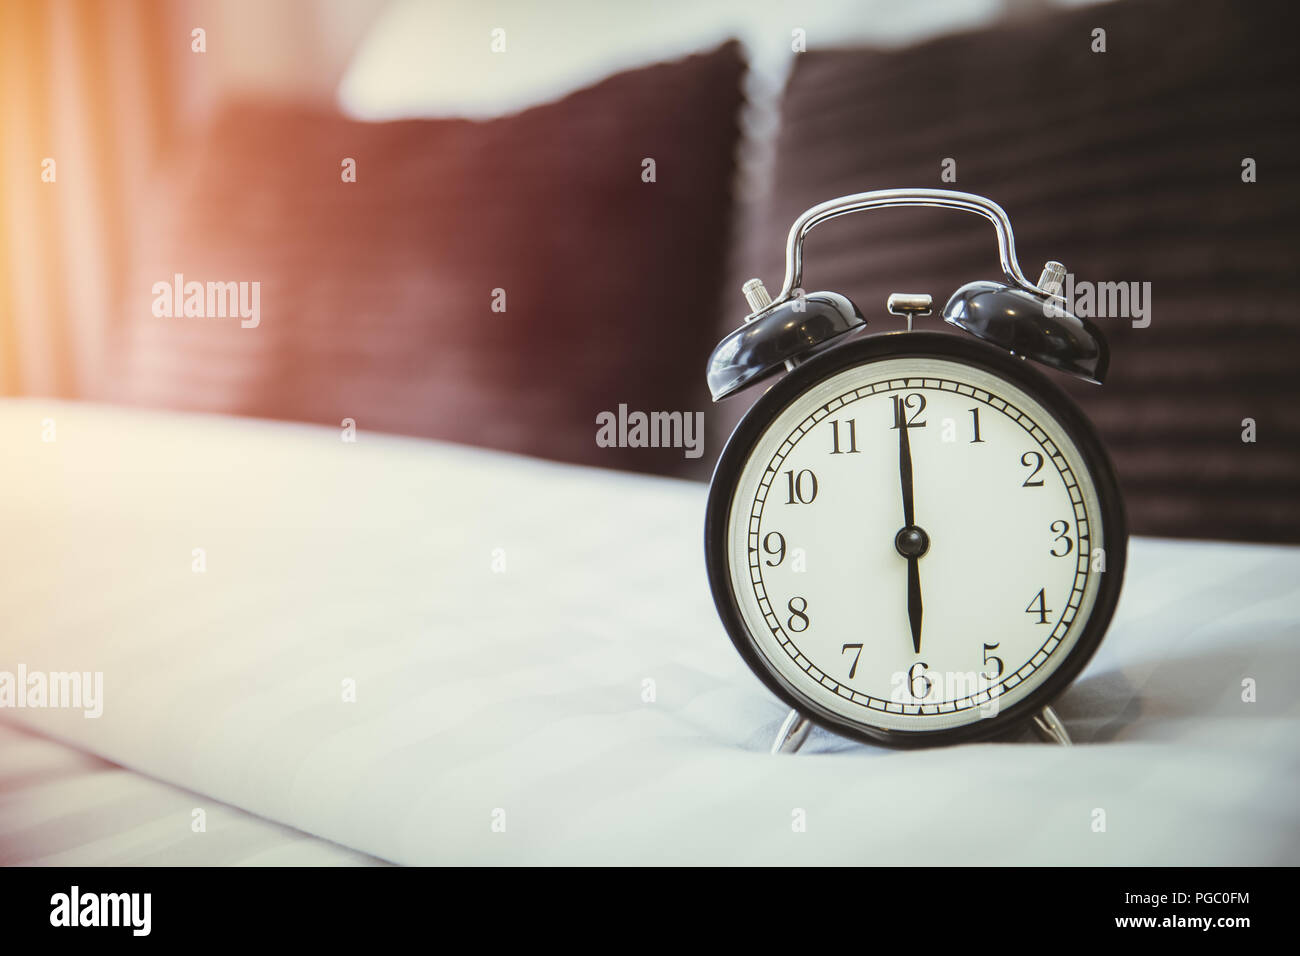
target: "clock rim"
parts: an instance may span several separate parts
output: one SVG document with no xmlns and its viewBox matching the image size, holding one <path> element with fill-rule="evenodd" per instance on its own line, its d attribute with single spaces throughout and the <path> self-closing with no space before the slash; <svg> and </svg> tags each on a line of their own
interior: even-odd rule
<svg viewBox="0 0 1300 956">
<path fill-rule="evenodd" d="M 730 640 L 757 678 L 783 702 L 822 727 L 860 741 L 901 749 L 986 740 L 1022 727 L 1070 686 L 1092 659 L 1111 622 L 1122 587 L 1127 555 L 1128 533 L 1123 498 L 1114 468 L 1094 425 L 1061 387 L 1021 358 L 979 341 L 933 331 L 897 331 L 870 335 L 845 342 L 799 365 L 769 388 L 744 415 L 728 439 L 713 471 L 706 509 L 704 538 L 706 569 L 715 606 Z M 1032 693 L 997 715 L 957 727 L 918 731 L 889 729 L 847 719 L 802 694 L 775 671 L 759 650 L 745 623 L 731 585 L 728 548 L 731 500 L 755 445 L 771 423 L 798 397 L 821 381 L 855 366 L 892 358 L 944 358 L 977 367 L 1005 378 L 1032 395 L 1071 437 L 1094 484 L 1100 508 L 1107 563 L 1090 616 L 1066 659 Z"/>
</svg>

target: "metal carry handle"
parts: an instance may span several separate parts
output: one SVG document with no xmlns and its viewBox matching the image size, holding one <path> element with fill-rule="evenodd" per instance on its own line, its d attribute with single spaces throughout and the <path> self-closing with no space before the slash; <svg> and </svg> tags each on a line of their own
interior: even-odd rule
<svg viewBox="0 0 1300 956">
<path fill-rule="evenodd" d="M 1053 295 L 1029 281 L 1023 273 L 1017 260 L 1011 223 L 1006 213 L 998 204 L 978 195 L 957 191 L 934 189 L 890 189 L 853 194 L 833 199 L 809 208 L 796 219 L 790 230 L 787 242 L 785 280 L 776 300 L 777 304 L 789 300 L 802 285 L 803 249 L 804 238 L 816 225 L 840 216 L 871 209 L 898 206 L 924 206 L 952 208 L 978 214 L 992 222 L 996 232 L 1002 269 L 1008 280 L 1026 290 L 1044 296 Z"/>
</svg>

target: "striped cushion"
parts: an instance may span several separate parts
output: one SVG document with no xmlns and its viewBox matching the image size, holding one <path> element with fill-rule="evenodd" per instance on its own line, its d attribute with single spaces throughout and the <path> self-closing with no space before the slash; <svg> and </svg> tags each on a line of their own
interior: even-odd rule
<svg viewBox="0 0 1300 956">
<path fill-rule="evenodd" d="M 142 233 L 124 309 L 112 384 L 104 397 L 129 403 L 324 423 L 452 440 L 569 461 L 670 473 L 701 466 L 676 449 L 602 448 L 595 443 L 597 414 L 620 408 L 687 412 L 708 405 L 698 363 L 682 359 L 710 349 L 728 233 L 730 187 L 743 65 L 736 43 L 705 54 L 616 76 L 558 102 L 490 122 L 459 120 L 366 124 L 290 106 L 247 104 L 228 109 L 176 161 L 141 217 Z M 156 317 L 154 285 L 178 274 L 192 281 L 261 282 L 259 326 L 241 329 L 238 319 Z M 356 183 L 342 181 L 344 159 L 356 160 Z M 646 158 L 656 161 L 655 182 L 642 180 Z"/>
<path fill-rule="evenodd" d="M 1300 99 L 1293 49 L 1300 22 L 1294 7 L 1209 0 L 1133 1 L 1037 18 L 985 32 L 949 37 L 901 52 L 819 50 L 800 56 L 787 93 L 774 207 L 751 247 L 757 275 L 780 276 L 785 229 L 803 208 L 844 193 L 899 186 L 949 187 L 988 195 L 1010 212 L 1024 269 L 1035 279 L 1044 259 L 1061 259 L 1080 281 L 1151 281 L 1153 304 L 1150 328 L 1115 319 L 1100 320 L 1112 347 L 1111 374 L 1103 388 L 1069 381 L 1068 387 L 1099 427 L 1117 463 L 1135 533 L 1300 542 L 1300 375 L 1297 368 L 1298 322 L 1291 296 L 1300 229 Z M 883 308 L 890 291 L 929 291 L 940 304 L 964 281 L 999 277 L 992 230 L 982 219 L 942 210 L 901 209 L 847 217 L 817 228 L 807 243 L 805 286 L 840 291 L 855 299 L 877 331 L 898 324 Z M 1242 183 L 1242 158 L 1258 161 L 1258 183 Z M 1095 27 L 1107 30 L 1107 53 L 1090 51 Z M 1244 418 L 1257 420 L 1258 442 L 1242 443 Z M 939 180 L 944 158 L 956 160 L 956 183 Z"/>
</svg>

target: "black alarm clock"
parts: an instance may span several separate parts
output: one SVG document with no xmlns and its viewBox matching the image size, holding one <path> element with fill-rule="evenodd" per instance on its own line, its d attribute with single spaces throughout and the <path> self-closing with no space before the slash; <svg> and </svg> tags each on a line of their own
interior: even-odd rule
<svg viewBox="0 0 1300 956">
<path fill-rule="evenodd" d="M 773 301 L 757 279 L 744 284 L 751 314 L 713 350 L 706 375 L 715 402 L 769 376 L 782 375 L 740 420 L 716 466 L 708 498 L 705 537 L 707 567 L 716 608 L 735 647 L 759 679 L 792 709 L 772 750 L 797 750 L 813 723 L 860 740 L 904 747 L 986 739 L 1033 724 L 1047 738 L 1069 744 L 1069 735 L 1048 704 L 1082 671 L 1109 625 L 1121 590 L 1128 542 L 1116 473 L 1092 424 L 1037 364 L 1100 384 L 1107 371 L 1108 349 L 1098 327 L 1067 312 L 1059 294 L 1065 267 L 1050 261 L 1036 285 L 1025 277 L 1017 262 L 1010 220 L 1000 206 L 980 196 L 947 190 L 915 189 L 858 193 L 815 206 L 797 218 L 788 236 L 784 287 Z M 862 336 L 866 320 L 853 302 L 836 292 L 801 293 L 803 239 L 816 224 L 846 213 L 902 205 L 938 206 L 979 213 L 995 225 L 1005 280 L 972 282 L 955 291 L 942 312 L 945 320 L 970 335 L 912 330 L 913 317 L 930 313 L 929 295 L 891 295 L 887 311 L 906 317 L 907 329 Z"/>
</svg>

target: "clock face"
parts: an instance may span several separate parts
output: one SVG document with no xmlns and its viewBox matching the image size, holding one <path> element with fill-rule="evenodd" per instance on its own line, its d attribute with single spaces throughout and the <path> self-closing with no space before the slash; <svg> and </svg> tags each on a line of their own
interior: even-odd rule
<svg viewBox="0 0 1300 956">
<path fill-rule="evenodd" d="M 1033 380 L 1012 368 L 939 354 L 885 356 L 853 363 L 807 382 L 739 450 L 721 534 L 733 624 L 765 680 L 801 711 L 839 725 L 897 735 L 953 730 L 987 722 L 975 733 L 989 732 L 1018 705 L 1031 700 L 1073 656 L 1076 673 L 1101 635 L 1095 633 L 1076 657 L 1108 575 L 1123 569 L 1109 553 L 1102 497 L 1115 498 L 1108 464 L 1098 487 L 1097 462 L 1081 452 L 1081 436 L 1024 386 Z M 1107 589 L 1104 618 L 1112 611 L 1117 587 Z"/>
</svg>

